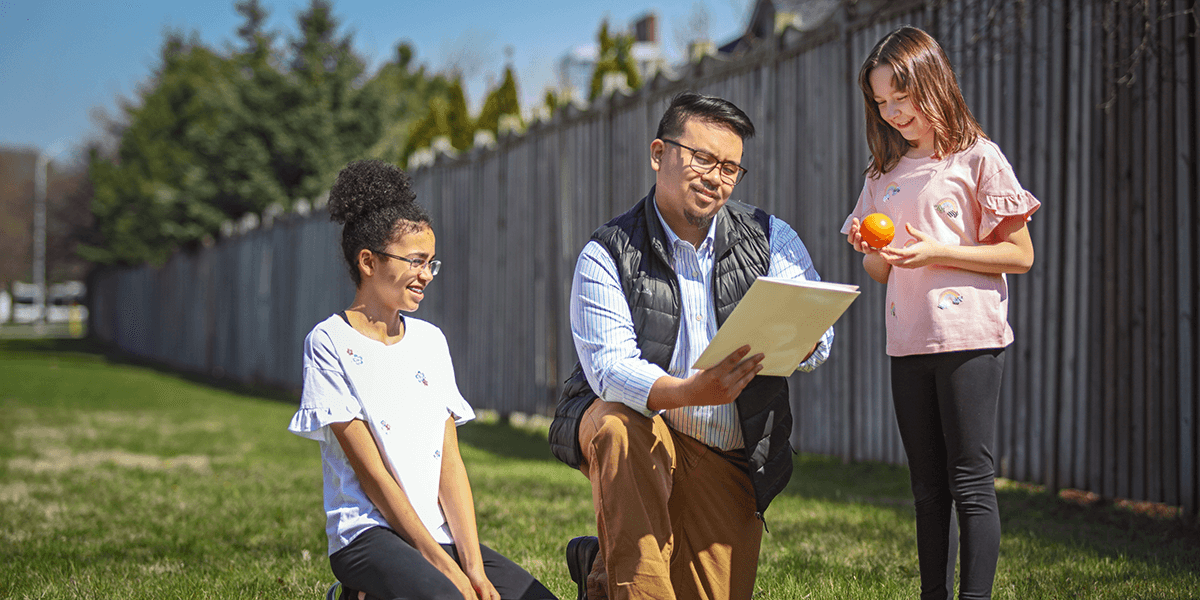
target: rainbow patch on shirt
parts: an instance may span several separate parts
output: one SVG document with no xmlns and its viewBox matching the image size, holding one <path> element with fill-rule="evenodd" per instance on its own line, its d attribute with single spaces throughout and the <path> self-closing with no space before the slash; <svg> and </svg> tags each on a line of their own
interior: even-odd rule
<svg viewBox="0 0 1200 600">
<path fill-rule="evenodd" d="M 947 290 L 940 295 L 937 304 L 937 308 L 944 310 L 949 308 L 953 305 L 961 304 L 964 300 L 964 297 L 954 290 Z"/>
<path fill-rule="evenodd" d="M 934 208 L 937 212 L 945 215 L 951 218 L 957 218 L 959 215 L 959 207 L 953 199 L 944 199 L 936 204 Z"/>
<path fill-rule="evenodd" d="M 886 186 L 882 200 L 883 202 L 887 202 L 889 198 L 896 194 L 900 192 L 900 188 L 897 184 L 893 182 Z"/>
<path fill-rule="evenodd" d="M 889 312 L 892 317 L 895 317 L 896 313 L 895 302 L 891 302 L 889 308 Z"/>
</svg>

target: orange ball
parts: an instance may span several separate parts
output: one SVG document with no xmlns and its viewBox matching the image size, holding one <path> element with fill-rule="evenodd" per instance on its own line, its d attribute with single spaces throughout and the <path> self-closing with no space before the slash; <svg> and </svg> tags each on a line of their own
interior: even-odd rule
<svg viewBox="0 0 1200 600">
<path fill-rule="evenodd" d="M 882 248 L 893 240 L 895 232 L 895 228 L 893 223 L 887 215 L 880 213 L 872 213 L 864 218 L 860 228 L 860 233 L 864 241 L 872 248 L 877 250 Z"/>
</svg>

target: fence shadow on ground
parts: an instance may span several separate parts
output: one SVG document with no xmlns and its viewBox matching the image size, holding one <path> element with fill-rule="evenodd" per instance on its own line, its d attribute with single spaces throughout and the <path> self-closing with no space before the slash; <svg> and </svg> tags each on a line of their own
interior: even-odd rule
<svg viewBox="0 0 1200 600">
<path fill-rule="evenodd" d="M 1085 501 L 1071 498 L 1069 493 L 1057 495 L 1048 493 L 1038 486 L 1014 486 L 1010 489 L 998 490 L 1003 530 L 1006 535 L 1021 534 L 1060 544 L 1077 546 L 1107 557 L 1123 556 L 1128 559 L 1182 569 L 1200 576 L 1200 524 L 1186 516 L 1164 515 L 1163 506 L 1145 503 L 1129 506 L 1110 500 L 1096 498 Z"/>
<path fill-rule="evenodd" d="M 998 480 L 997 491 L 1004 536 L 1024 536 L 1044 542 L 1093 553 L 1098 556 L 1127 559 L 1200 575 L 1200 524 L 1178 508 L 1157 504 L 1107 500 L 1071 489 L 1054 495 L 1039 486 Z M 783 494 L 840 503 L 862 503 L 885 507 L 895 513 L 897 518 L 912 519 L 913 512 L 907 467 L 868 462 L 845 463 L 836 458 L 808 455 L 797 456 L 795 475 Z M 794 535 L 804 536 L 804 531 L 797 530 Z"/>
<path fill-rule="evenodd" d="M 480 419 L 459 427 L 458 432 L 460 442 L 504 458 L 559 463 L 550 450 L 545 430 L 517 427 L 502 421 L 487 421 Z M 563 464 L 563 470 L 570 468 Z"/>
</svg>

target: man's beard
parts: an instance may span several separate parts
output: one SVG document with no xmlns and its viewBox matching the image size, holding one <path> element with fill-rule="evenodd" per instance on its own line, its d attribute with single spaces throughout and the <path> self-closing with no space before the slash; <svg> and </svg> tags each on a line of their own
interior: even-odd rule
<svg viewBox="0 0 1200 600">
<path fill-rule="evenodd" d="M 695 215 L 685 211 L 685 218 L 689 224 L 703 231 L 707 231 L 712 223 L 713 217 L 712 215 Z"/>
</svg>

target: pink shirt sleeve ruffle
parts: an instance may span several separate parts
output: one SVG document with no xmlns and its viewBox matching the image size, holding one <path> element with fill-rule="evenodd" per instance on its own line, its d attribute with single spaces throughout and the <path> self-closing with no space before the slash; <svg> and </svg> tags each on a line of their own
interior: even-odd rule
<svg viewBox="0 0 1200 600">
<path fill-rule="evenodd" d="M 1008 219 L 1020 217 L 1028 222 L 1041 205 L 1040 201 L 1022 187 L 1010 167 L 999 170 L 980 185 L 977 198 L 982 209 L 978 233 L 978 240 L 985 240 L 999 224 Z"/>
</svg>

